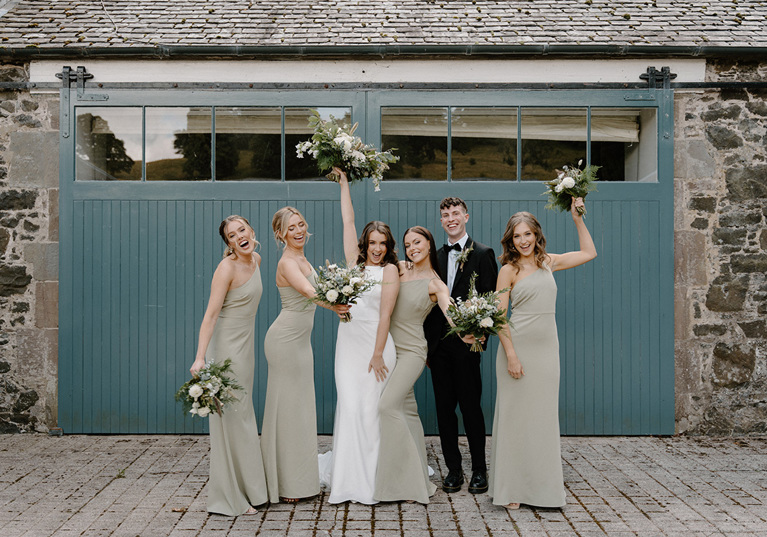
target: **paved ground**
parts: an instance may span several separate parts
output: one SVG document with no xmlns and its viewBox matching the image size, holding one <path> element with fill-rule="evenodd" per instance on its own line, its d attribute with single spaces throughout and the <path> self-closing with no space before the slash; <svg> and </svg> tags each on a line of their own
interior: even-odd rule
<svg viewBox="0 0 767 537">
<path fill-rule="evenodd" d="M 464 491 L 449 496 L 440 490 L 428 506 L 398 502 L 371 507 L 354 504 L 327 505 L 325 496 L 293 506 L 282 504 L 260 509 L 258 515 L 233 518 L 208 515 L 205 510 L 208 442 L 207 436 L 84 436 L 0 435 L 0 537 L 89 536 L 283 536 L 432 536 L 436 537 L 551 536 L 711 536 L 716 535 L 767 536 L 767 438 L 563 438 L 563 454 L 568 505 L 562 510 L 523 509 L 512 513 L 492 505 L 486 495 L 473 496 Z M 438 459 L 438 441 L 428 438 L 431 464 L 439 474 L 445 470 Z M 330 439 L 322 437 L 320 450 L 325 451 Z"/>
</svg>

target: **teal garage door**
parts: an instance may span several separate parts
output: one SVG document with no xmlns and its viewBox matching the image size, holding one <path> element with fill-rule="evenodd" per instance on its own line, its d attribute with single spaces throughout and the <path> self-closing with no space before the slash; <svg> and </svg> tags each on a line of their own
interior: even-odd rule
<svg viewBox="0 0 767 537">
<path fill-rule="evenodd" d="M 542 181 L 554 176 L 554 168 L 582 160 L 601 165 L 599 191 L 589 197 L 587 221 L 600 255 L 590 264 L 557 275 L 561 366 L 560 414 L 563 434 L 672 434 L 674 429 L 672 92 L 574 91 L 199 91 L 107 90 L 97 97 L 62 90 L 60 222 L 61 230 L 59 423 L 66 433 L 204 433 L 205 421 L 184 416 L 172 395 L 188 376 L 213 271 L 224 249 L 216 230 L 222 218 L 235 212 L 251 220 L 261 244 L 264 291 L 257 319 L 256 380 L 254 399 L 260 423 L 267 376 L 262 339 L 280 308 L 274 278 L 279 251 L 271 237 L 271 216 L 288 203 L 302 210 L 313 234 L 305 252 L 314 265 L 343 258 L 337 185 L 318 178 L 312 162 L 296 159 L 294 145 L 308 136 L 306 118 L 310 110 L 360 123 L 357 133 L 376 145 L 395 147 L 402 158 L 377 194 L 369 185 L 353 187 L 359 227 L 371 218 L 388 221 L 399 241 L 406 227 L 425 224 L 443 242 L 437 205 L 444 196 L 461 196 L 470 205 L 470 235 L 496 249 L 509 216 L 520 209 L 535 213 L 542 222 L 552 253 L 576 248 L 577 241 L 569 215 L 545 211 Z M 331 434 L 334 414 L 333 355 L 337 321 L 325 310 L 317 311 L 313 338 L 319 432 Z M 415 387 L 427 433 L 437 433 L 428 370 Z M 490 421 L 495 394 L 495 341 L 483 359 L 484 407 Z"/>
</svg>

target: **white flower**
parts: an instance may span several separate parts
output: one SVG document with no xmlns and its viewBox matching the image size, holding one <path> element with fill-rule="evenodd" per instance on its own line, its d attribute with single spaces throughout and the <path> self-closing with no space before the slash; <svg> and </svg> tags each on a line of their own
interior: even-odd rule
<svg viewBox="0 0 767 537">
<path fill-rule="evenodd" d="M 561 193 L 563 189 L 563 186 L 561 182 L 560 184 L 558 184 L 554 187 L 554 191 L 557 193 Z"/>
<path fill-rule="evenodd" d="M 326 293 L 326 298 L 329 302 L 333 303 L 337 300 L 339 293 L 335 290 L 331 290 Z"/>
<path fill-rule="evenodd" d="M 338 264 L 332 264 L 328 265 L 328 267 L 329 270 L 334 270 L 338 268 L 337 265 Z"/>
<path fill-rule="evenodd" d="M 201 417 L 207 417 L 210 413 L 211 412 L 209 407 L 202 407 L 197 410 L 197 414 Z"/>
<path fill-rule="evenodd" d="M 201 386 L 198 384 L 193 384 L 189 389 L 189 395 L 195 399 L 199 397 L 203 394 L 203 390 Z"/>
<path fill-rule="evenodd" d="M 562 179 L 561 185 L 565 188 L 571 188 L 575 186 L 575 180 L 571 177 L 567 176 Z"/>
<path fill-rule="evenodd" d="M 219 387 L 217 383 L 211 382 L 206 383 L 206 387 L 210 392 L 210 393 L 214 395 L 219 391 Z"/>
<path fill-rule="evenodd" d="M 357 277 L 352 277 L 351 279 L 350 277 L 349 283 L 356 286 L 357 285 L 358 285 L 364 281 L 363 278 Z"/>
<path fill-rule="evenodd" d="M 343 294 L 348 296 L 352 294 L 354 291 L 353 287 L 349 285 L 345 285 L 341 290 L 341 291 Z"/>
<path fill-rule="evenodd" d="M 578 166 L 581 166 L 583 161 L 581 158 L 578 162 Z"/>
<path fill-rule="evenodd" d="M 481 320 L 479 324 L 482 327 L 486 328 L 490 328 L 493 326 L 493 322 L 492 318 L 486 317 Z"/>
</svg>

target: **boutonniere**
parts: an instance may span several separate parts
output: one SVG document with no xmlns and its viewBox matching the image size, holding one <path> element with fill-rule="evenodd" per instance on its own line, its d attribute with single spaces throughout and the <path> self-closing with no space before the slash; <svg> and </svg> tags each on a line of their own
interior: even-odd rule
<svg viewBox="0 0 767 537">
<path fill-rule="evenodd" d="M 463 267 L 469 256 L 473 250 L 473 244 L 472 244 L 460 252 L 457 257 L 457 260 L 460 270 L 463 270 Z"/>
</svg>

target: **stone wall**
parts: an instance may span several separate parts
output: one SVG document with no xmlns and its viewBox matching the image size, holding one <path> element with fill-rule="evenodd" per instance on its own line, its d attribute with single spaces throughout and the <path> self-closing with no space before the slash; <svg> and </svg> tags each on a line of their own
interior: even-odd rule
<svg viewBox="0 0 767 537">
<path fill-rule="evenodd" d="M 724 89 L 719 91 L 677 93 L 675 130 L 675 284 L 676 411 L 678 431 L 696 434 L 764 434 L 767 430 L 767 323 L 767 212 L 767 90 Z M 713 81 L 767 81 L 767 63 L 712 61 L 707 66 L 707 79 Z"/>
<path fill-rule="evenodd" d="M 58 127 L 59 109 L 58 94 L 31 94 L 26 91 L 9 91 L 0 89 L 0 432 L 46 431 L 57 424 L 58 246 Z M 0 82 L 23 82 L 28 80 L 28 68 L 24 65 L 0 64 Z"/>
</svg>

